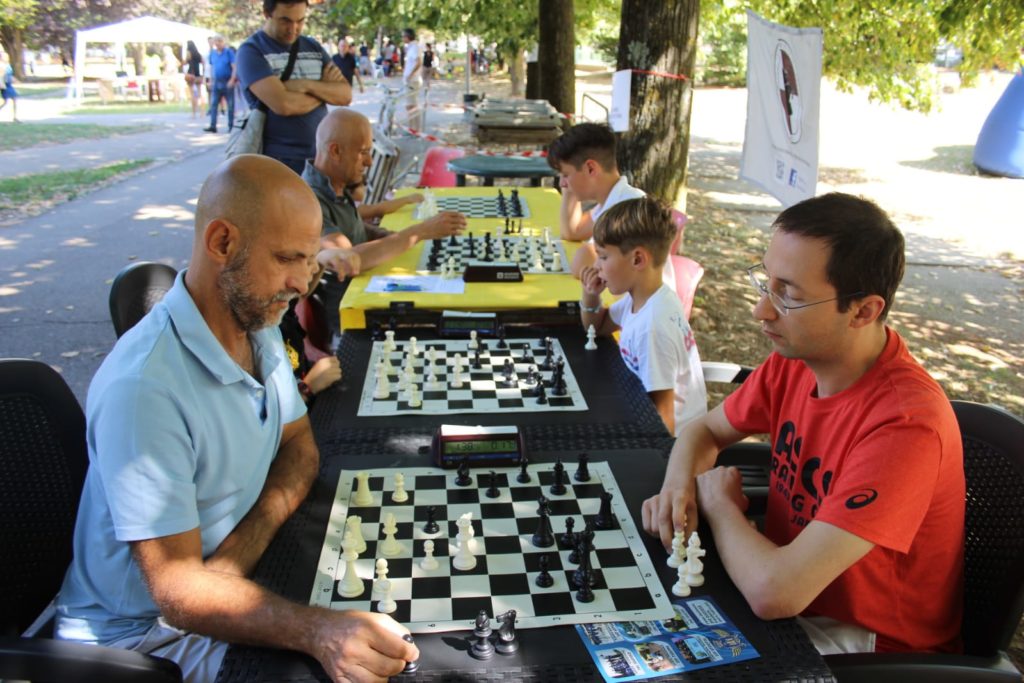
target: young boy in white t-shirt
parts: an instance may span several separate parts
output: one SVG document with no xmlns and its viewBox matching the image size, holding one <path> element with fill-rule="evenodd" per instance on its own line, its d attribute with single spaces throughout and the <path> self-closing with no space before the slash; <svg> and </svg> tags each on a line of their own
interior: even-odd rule
<svg viewBox="0 0 1024 683">
<path fill-rule="evenodd" d="M 678 297 L 662 282 L 662 271 L 676 230 L 669 206 L 650 196 L 621 202 L 603 212 L 594 229 L 597 262 L 583 270 L 580 277 L 582 285 L 581 318 L 585 329 L 592 324 L 599 335 L 608 335 L 621 329 L 619 345 L 623 361 L 641 381 L 670 433 L 678 435 L 685 423 L 707 412 L 707 398 L 701 363 L 695 340 Z M 602 306 L 600 296 L 606 288 L 613 294 L 624 296 L 607 308 Z"/>
</svg>

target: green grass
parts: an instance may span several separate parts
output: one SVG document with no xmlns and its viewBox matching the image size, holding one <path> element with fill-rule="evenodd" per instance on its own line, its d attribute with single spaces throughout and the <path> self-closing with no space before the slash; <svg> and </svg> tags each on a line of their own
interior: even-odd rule
<svg viewBox="0 0 1024 683">
<path fill-rule="evenodd" d="M 152 126 L 141 125 L 121 126 L 107 126 L 95 124 L 80 124 L 66 123 L 54 124 L 21 122 L 23 123 L 0 125 L 0 152 L 26 148 L 44 144 L 61 144 L 83 139 L 98 139 L 121 134 L 137 133 L 151 130 Z"/>
<path fill-rule="evenodd" d="M 87 191 L 101 185 L 116 176 L 148 165 L 154 160 L 146 159 L 117 162 L 94 168 L 26 175 L 0 179 L 0 211 L 31 212 L 33 208 L 53 202 L 70 200 Z"/>
<path fill-rule="evenodd" d="M 153 114 L 178 113 L 189 111 L 189 102 L 155 103 L 150 103 L 146 100 L 135 103 L 129 102 L 122 102 L 114 104 L 102 104 L 98 102 L 93 105 L 88 104 L 79 108 L 68 110 L 66 114 Z"/>
</svg>

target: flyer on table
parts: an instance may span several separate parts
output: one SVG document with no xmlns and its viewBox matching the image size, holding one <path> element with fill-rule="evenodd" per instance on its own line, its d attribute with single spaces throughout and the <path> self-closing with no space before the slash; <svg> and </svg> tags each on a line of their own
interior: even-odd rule
<svg viewBox="0 0 1024 683">
<path fill-rule="evenodd" d="M 757 658 L 759 654 L 744 636 L 708 596 L 681 600 L 674 604 L 675 618 L 658 621 L 633 621 L 576 625 L 577 630 L 605 680 L 619 682 L 642 680 Z"/>
</svg>

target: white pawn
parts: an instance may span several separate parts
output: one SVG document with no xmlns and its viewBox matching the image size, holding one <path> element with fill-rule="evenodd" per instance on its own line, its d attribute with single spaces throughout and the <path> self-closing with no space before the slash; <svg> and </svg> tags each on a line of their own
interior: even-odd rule
<svg viewBox="0 0 1024 683">
<path fill-rule="evenodd" d="M 595 350 L 598 348 L 596 342 L 596 332 L 595 328 L 593 324 L 588 326 L 587 335 L 587 341 L 585 345 L 585 350 Z"/>
<path fill-rule="evenodd" d="M 540 271 L 545 271 L 545 265 L 542 256 L 538 253 L 534 258 L 533 266 L 533 270 Z"/>
<path fill-rule="evenodd" d="M 706 550 L 701 547 L 701 543 L 697 532 L 693 532 L 688 541 L 685 553 L 686 557 L 686 583 L 690 586 L 700 586 L 704 584 L 703 569 L 703 564 L 700 558 L 706 555 Z"/>
<path fill-rule="evenodd" d="M 690 595 L 692 591 L 690 586 L 687 582 L 686 566 L 685 562 L 678 567 L 677 572 L 678 579 L 671 589 L 673 594 L 680 597 L 685 597 Z"/>
<path fill-rule="evenodd" d="M 446 264 L 449 272 L 449 278 L 455 279 L 456 275 L 456 260 L 454 256 L 450 256 L 447 260 Z"/>
<path fill-rule="evenodd" d="M 379 400 L 386 399 L 390 394 L 390 383 L 387 378 L 386 371 L 383 365 L 377 365 L 375 369 L 375 387 L 373 395 L 373 398 Z"/>
<path fill-rule="evenodd" d="M 455 389 L 463 388 L 464 380 L 462 372 L 461 359 L 457 354 L 451 385 Z"/>
<path fill-rule="evenodd" d="M 383 529 L 385 533 L 385 538 L 380 546 L 380 551 L 383 556 L 388 557 L 394 557 L 400 555 L 402 551 L 402 546 L 395 538 L 395 534 L 397 530 L 397 523 L 393 513 L 388 513 L 385 519 Z"/>
<path fill-rule="evenodd" d="M 409 386 L 408 395 L 408 405 L 413 408 L 418 408 L 422 406 L 422 402 L 419 389 L 414 384 Z"/>
<path fill-rule="evenodd" d="M 373 502 L 373 497 L 370 491 L 368 483 L 369 474 L 363 470 L 355 475 L 357 482 L 357 489 L 354 497 L 352 501 L 353 505 L 358 506 L 370 506 Z"/>
<path fill-rule="evenodd" d="M 562 270 L 562 266 L 561 255 L 558 251 L 554 251 L 552 255 L 551 266 L 550 270 L 554 272 L 559 272 Z"/>
<path fill-rule="evenodd" d="M 351 532 L 346 531 L 341 544 L 343 551 L 341 558 L 345 563 L 345 571 L 342 579 L 339 585 L 339 592 L 343 597 L 350 598 L 357 597 L 364 592 L 364 587 L 362 581 L 357 575 L 355 567 L 355 561 L 358 557 L 356 550 L 357 542 L 353 537 Z"/>
<path fill-rule="evenodd" d="M 410 365 L 406 365 L 402 379 L 402 383 L 404 383 L 405 387 L 411 395 L 413 387 L 415 389 L 415 369 Z"/>
<path fill-rule="evenodd" d="M 440 391 L 444 387 L 432 370 L 428 376 L 427 385 L 430 391 Z"/>
<path fill-rule="evenodd" d="M 400 472 L 394 474 L 394 490 L 392 494 L 392 501 L 398 503 L 408 502 L 409 496 L 405 490 L 404 475 Z"/>
<path fill-rule="evenodd" d="M 431 539 L 424 542 L 424 557 L 419 564 L 421 568 L 427 571 L 432 571 L 439 568 L 439 562 L 434 556 L 434 543 Z"/>
<path fill-rule="evenodd" d="M 427 357 L 429 361 L 429 366 L 435 366 L 437 359 L 437 351 L 435 347 L 429 347 L 427 353 Z"/>
<path fill-rule="evenodd" d="M 391 598 L 392 584 L 390 580 L 385 579 L 380 582 L 379 592 L 381 596 L 377 608 L 379 612 L 387 614 L 391 613 L 397 610 L 397 603 Z"/>
<path fill-rule="evenodd" d="M 470 330 L 470 339 L 468 345 L 468 349 L 474 350 L 478 348 L 479 344 L 477 338 L 477 330 Z"/>
<path fill-rule="evenodd" d="M 383 346 L 383 350 L 387 353 L 393 352 L 397 347 L 397 346 L 394 340 L 395 331 L 391 330 L 387 330 L 385 333 L 385 340 Z"/>
<path fill-rule="evenodd" d="M 414 357 L 419 354 L 419 350 L 417 344 L 417 337 L 413 336 L 409 340 L 409 354 Z"/>
<path fill-rule="evenodd" d="M 543 231 L 543 241 L 545 245 L 550 244 L 551 240 L 551 231 L 550 227 L 545 227 Z"/>
<path fill-rule="evenodd" d="M 685 551 L 684 532 L 675 532 L 671 545 L 672 551 L 667 560 L 667 565 L 671 568 L 678 568 L 681 563 L 685 561 Z"/>
<path fill-rule="evenodd" d="M 386 559 L 380 558 L 375 562 L 376 581 L 374 582 L 371 594 L 371 599 L 380 599 L 381 595 L 380 587 L 382 581 L 386 580 L 388 573 L 388 563 Z"/>
<path fill-rule="evenodd" d="M 366 551 L 367 545 L 361 531 L 361 516 L 351 515 L 346 520 L 346 534 L 351 533 L 356 543 L 355 550 L 357 554 L 361 554 Z"/>
</svg>

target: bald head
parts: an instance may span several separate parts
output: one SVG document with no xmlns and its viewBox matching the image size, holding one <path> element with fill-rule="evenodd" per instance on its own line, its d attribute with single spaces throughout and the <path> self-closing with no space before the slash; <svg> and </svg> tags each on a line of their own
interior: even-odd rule
<svg viewBox="0 0 1024 683">
<path fill-rule="evenodd" d="M 345 188 L 351 188 L 363 182 L 365 170 L 369 167 L 373 141 L 373 132 L 369 120 L 363 115 L 346 107 L 342 107 L 333 110 L 322 120 L 317 129 L 316 138 L 317 150 L 313 165 L 329 179 L 336 192 L 340 192 Z"/>
<path fill-rule="evenodd" d="M 322 153 L 326 153 L 328 145 L 333 142 L 338 144 L 343 154 L 353 141 L 359 140 L 367 134 L 372 135 L 371 125 L 367 117 L 358 112 L 346 107 L 340 107 L 333 110 L 322 120 L 317 129 L 316 136 L 316 143 L 318 156 Z"/>
<path fill-rule="evenodd" d="M 198 240 L 209 224 L 216 219 L 224 220 L 236 226 L 245 238 L 249 239 L 256 235 L 265 222 L 271 208 L 305 204 L 318 210 L 318 202 L 309 187 L 290 169 L 282 163 L 267 156 L 247 154 L 231 158 L 218 165 L 203 184 L 199 194 L 195 224 L 196 236 Z"/>
</svg>

